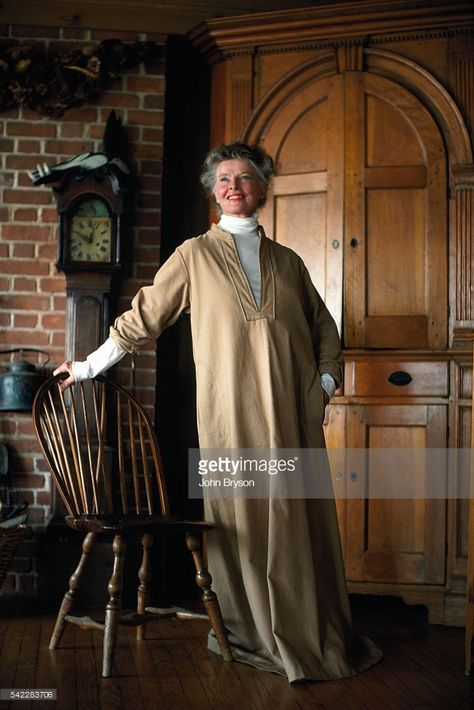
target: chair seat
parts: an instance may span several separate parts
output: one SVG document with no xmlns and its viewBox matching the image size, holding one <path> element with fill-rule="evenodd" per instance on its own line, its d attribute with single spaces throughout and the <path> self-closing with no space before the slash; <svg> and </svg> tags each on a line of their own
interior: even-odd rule
<svg viewBox="0 0 474 710">
<path fill-rule="evenodd" d="M 126 535 L 128 531 L 133 534 L 141 534 L 145 531 L 176 534 L 190 532 L 205 532 L 211 530 L 214 526 L 204 521 L 188 521 L 179 517 L 157 514 L 121 514 L 84 514 L 77 517 L 66 516 L 65 521 L 70 528 L 85 532 L 121 534 Z"/>
</svg>

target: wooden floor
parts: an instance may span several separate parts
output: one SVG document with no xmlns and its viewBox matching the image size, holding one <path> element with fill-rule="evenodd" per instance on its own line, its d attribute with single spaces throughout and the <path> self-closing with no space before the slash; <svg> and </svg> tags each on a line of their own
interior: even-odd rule
<svg viewBox="0 0 474 710">
<path fill-rule="evenodd" d="M 132 629 L 121 627 L 116 656 L 117 676 L 111 679 L 101 679 L 101 634 L 68 627 L 61 649 L 51 652 L 47 648 L 54 616 L 34 608 L 13 607 L 0 597 L 0 688 L 57 688 L 58 701 L 0 701 L 0 708 L 53 708 L 63 710 L 106 708 L 113 710 L 135 710 L 161 708 L 192 710 L 211 709 L 265 710 L 325 708 L 340 710 L 363 708 L 385 710 L 407 708 L 465 709 L 474 707 L 474 683 L 463 675 L 463 629 L 428 625 L 423 607 L 407 607 L 399 600 L 352 597 L 355 625 L 373 638 L 384 649 L 384 660 L 375 667 L 355 677 L 343 680 L 290 685 L 285 678 L 235 662 L 226 664 L 206 649 L 207 622 L 164 620 L 149 627 L 149 640 L 136 644 Z"/>
</svg>

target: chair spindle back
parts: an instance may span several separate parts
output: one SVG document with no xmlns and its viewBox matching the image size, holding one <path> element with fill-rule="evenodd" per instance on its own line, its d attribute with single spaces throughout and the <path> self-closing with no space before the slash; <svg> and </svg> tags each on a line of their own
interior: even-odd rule
<svg viewBox="0 0 474 710">
<path fill-rule="evenodd" d="M 169 506 L 160 454 L 154 428 L 146 412 L 134 396 L 118 385 L 102 377 L 89 381 L 77 383 L 64 392 L 59 385 L 66 375 L 58 375 L 47 380 L 38 390 L 33 407 L 33 417 L 36 430 L 44 455 L 54 477 L 56 486 L 69 514 L 75 518 L 81 515 L 134 514 L 148 514 L 159 513 L 169 516 Z"/>
</svg>

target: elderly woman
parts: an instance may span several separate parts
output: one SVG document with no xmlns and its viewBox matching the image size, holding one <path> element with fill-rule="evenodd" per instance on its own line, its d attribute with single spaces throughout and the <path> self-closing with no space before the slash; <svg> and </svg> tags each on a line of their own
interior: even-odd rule
<svg viewBox="0 0 474 710">
<path fill-rule="evenodd" d="M 176 321 L 185 310 L 190 311 L 194 362 L 196 367 L 198 432 L 200 449 L 324 449 L 323 423 L 325 406 L 341 381 L 342 367 L 341 346 L 335 323 L 313 285 L 304 264 L 293 251 L 267 238 L 258 223 L 258 208 L 263 205 L 274 169 L 272 158 L 259 147 L 236 143 L 220 146 L 207 155 L 200 180 L 219 209 L 220 221 L 205 233 L 182 243 L 156 273 L 153 285 L 142 288 L 133 299 L 132 308 L 115 321 L 108 340 L 84 362 L 65 362 L 55 372 L 70 372 L 64 385 L 99 374 L 119 360 L 126 352 L 133 353 Z M 332 679 L 349 676 L 374 664 L 382 654 L 369 639 L 354 636 L 344 576 L 334 500 L 274 497 L 255 499 L 241 496 L 211 497 L 205 500 L 205 517 L 217 527 L 208 542 L 208 559 L 235 659 L 288 676 L 288 681 Z M 211 634 L 208 647 L 219 654 L 219 646 Z M 329 476 L 323 461 L 324 471 L 314 471 L 314 476 Z"/>
</svg>

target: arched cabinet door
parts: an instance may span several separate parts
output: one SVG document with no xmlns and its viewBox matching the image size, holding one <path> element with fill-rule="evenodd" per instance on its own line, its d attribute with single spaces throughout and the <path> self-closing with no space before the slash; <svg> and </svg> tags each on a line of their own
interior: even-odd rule
<svg viewBox="0 0 474 710">
<path fill-rule="evenodd" d="M 387 348 L 444 349 L 447 344 L 448 287 L 447 280 L 447 159 L 441 134 L 431 114 L 409 90 L 389 79 L 369 72 L 350 71 L 323 77 L 308 71 L 283 84 L 268 102 L 254 113 L 246 138 L 259 141 L 276 157 L 279 169 L 272 196 L 262 215 L 262 222 L 272 237 L 297 251 L 307 264 L 314 282 L 339 325 L 346 348 Z"/>
</svg>

